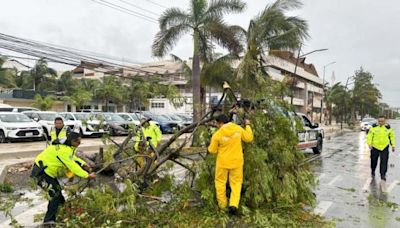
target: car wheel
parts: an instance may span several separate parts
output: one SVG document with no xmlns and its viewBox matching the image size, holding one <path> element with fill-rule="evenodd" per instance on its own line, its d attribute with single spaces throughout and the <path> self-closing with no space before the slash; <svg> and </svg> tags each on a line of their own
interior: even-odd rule
<svg viewBox="0 0 400 228">
<path fill-rule="evenodd" d="M 322 152 L 323 146 L 323 140 L 321 136 L 319 136 L 317 140 L 318 140 L 317 145 L 317 147 L 312 148 L 312 149 L 315 155 L 316 154 L 320 154 Z"/>
<path fill-rule="evenodd" d="M 5 143 L 6 142 L 6 138 L 4 133 L 1 129 L 0 132 L 0 143 Z"/>
</svg>

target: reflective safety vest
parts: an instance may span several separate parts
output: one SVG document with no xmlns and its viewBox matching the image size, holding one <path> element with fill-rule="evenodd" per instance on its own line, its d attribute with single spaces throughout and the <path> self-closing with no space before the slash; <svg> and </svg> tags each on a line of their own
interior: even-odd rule
<svg viewBox="0 0 400 228">
<path fill-rule="evenodd" d="M 67 139 L 67 135 L 68 131 L 67 132 L 68 127 L 66 126 L 64 126 L 61 130 L 57 136 L 56 132 L 56 128 L 54 127 L 52 128 L 51 133 L 51 142 L 53 142 L 58 139 L 58 140 L 61 144 L 63 142 Z"/>
<path fill-rule="evenodd" d="M 144 137 L 145 142 L 149 136 L 151 139 L 150 141 L 154 147 L 157 147 L 158 143 L 161 141 L 162 137 L 162 133 L 160 129 L 156 124 L 152 123 L 150 123 L 149 127 L 145 128 L 146 127 L 142 127 L 142 130 L 139 129 L 137 134 L 136 139 L 135 149 L 138 150 L 139 148 L 139 141 L 140 141 L 144 140 L 141 138 L 142 131 L 143 129 Z"/>
<path fill-rule="evenodd" d="M 86 164 L 82 159 L 78 158 L 75 154 L 77 148 L 61 144 L 59 145 L 53 145 L 49 146 L 43 151 L 35 158 L 35 162 L 39 167 L 41 162 L 45 168 L 44 172 L 49 176 L 53 178 L 61 177 L 65 177 L 69 172 L 71 172 L 76 175 L 83 178 L 88 178 L 88 173 L 80 166 Z"/>
<path fill-rule="evenodd" d="M 387 146 L 392 145 L 390 146 L 395 147 L 395 143 L 394 132 L 390 125 L 387 124 L 383 126 L 377 125 L 373 125 L 375 126 L 371 127 L 368 133 L 367 140 L 367 144 L 380 151 L 384 150 Z"/>
</svg>

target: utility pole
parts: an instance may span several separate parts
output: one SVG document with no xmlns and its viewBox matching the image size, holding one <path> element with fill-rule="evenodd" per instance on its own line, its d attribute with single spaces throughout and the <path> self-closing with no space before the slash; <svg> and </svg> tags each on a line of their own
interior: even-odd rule
<svg viewBox="0 0 400 228">
<path fill-rule="evenodd" d="M 330 63 L 329 63 L 324 66 L 323 69 L 323 94 L 321 98 L 321 106 L 320 111 L 321 109 L 320 116 L 320 123 L 322 123 L 323 107 L 323 100 L 325 96 L 325 75 L 326 67 L 327 67 L 336 63 L 335 61 Z"/>
</svg>

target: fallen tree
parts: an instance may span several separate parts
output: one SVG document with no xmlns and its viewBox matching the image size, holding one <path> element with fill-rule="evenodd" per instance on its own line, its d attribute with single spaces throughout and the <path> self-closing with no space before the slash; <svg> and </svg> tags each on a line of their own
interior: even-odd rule
<svg viewBox="0 0 400 228">
<path fill-rule="evenodd" d="M 312 209 L 315 205 L 315 197 L 312 190 L 316 183 L 314 176 L 307 164 L 302 163 L 305 154 L 297 150 L 297 136 L 292 123 L 285 115 L 285 104 L 275 100 L 274 102 L 260 102 L 249 109 L 240 108 L 238 119 L 245 117 L 251 119 L 256 141 L 244 148 L 245 159 L 243 191 L 240 206 L 240 217 L 228 217 L 226 213 L 218 208 L 215 198 L 214 177 L 215 156 L 207 155 L 205 147 L 188 148 L 193 134 L 186 136 L 182 143 L 172 146 L 179 137 L 193 129 L 195 134 L 201 135 L 206 138 L 211 136 L 206 125 L 216 113 L 225 109 L 215 109 L 206 114 L 200 121 L 183 129 L 157 148 L 147 148 L 143 153 L 133 154 L 131 145 L 127 141 L 135 142 L 130 134 L 125 141 L 114 150 L 110 150 L 112 156 L 104 156 L 112 159 L 104 161 L 101 171 L 109 167 L 119 175 L 123 182 L 121 189 L 104 184 L 88 189 L 82 194 L 76 194 L 73 199 L 67 202 L 61 213 L 63 225 L 91 227 L 111 226 L 124 227 L 129 226 L 144 227 L 167 226 L 196 227 L 225 226 L 229 225 L 238 226 L 275 227 L 280 226 L 288 227 L 306 226 L 319 227 L 332 225 L 312 213 Z M 180 166 L 187 170 L 188 175 L 184 182 L 176 183 L 173 176 L 166 171 L 174 165 Z M 141 167 L 137 167 L 139 157 L 145 162 Z M 197 154 L 200 159 L 193 159 L 189 155 Z"/>
</svg>

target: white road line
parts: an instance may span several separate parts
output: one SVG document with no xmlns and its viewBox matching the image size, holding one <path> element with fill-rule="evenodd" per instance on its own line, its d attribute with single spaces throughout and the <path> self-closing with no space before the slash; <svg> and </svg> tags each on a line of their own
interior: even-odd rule
<svg viewBox="0 0 400 228">
<path fill-rule="evenodd" d="M 372 180 L 372 178 L 368 178 L 365 183 L 362 189 L 363 191 L 367 191 L 368 190 Z"/>
<path fill-rule="evenodd" d="M 336 177 L 331 180 L 331 181 L 327 184 L 331 186 L 337 181 L 341 178 L 341 175 L 337 175 Z"/>
<path fill-rule="evenodd" d="M 314 213 L 322 216 L 323 215 L 327 212 L 330 207 L 332 206 L 333 202 L 329 201 L 321 201 L 314 210 Z"/>
<path fill-rule="evenodd" d="M 387 193 L 390 193 L 399 182 L 400 184 L 400 181 L 396 180 L 392 182 L 387 189 Z"/>
</svg>

